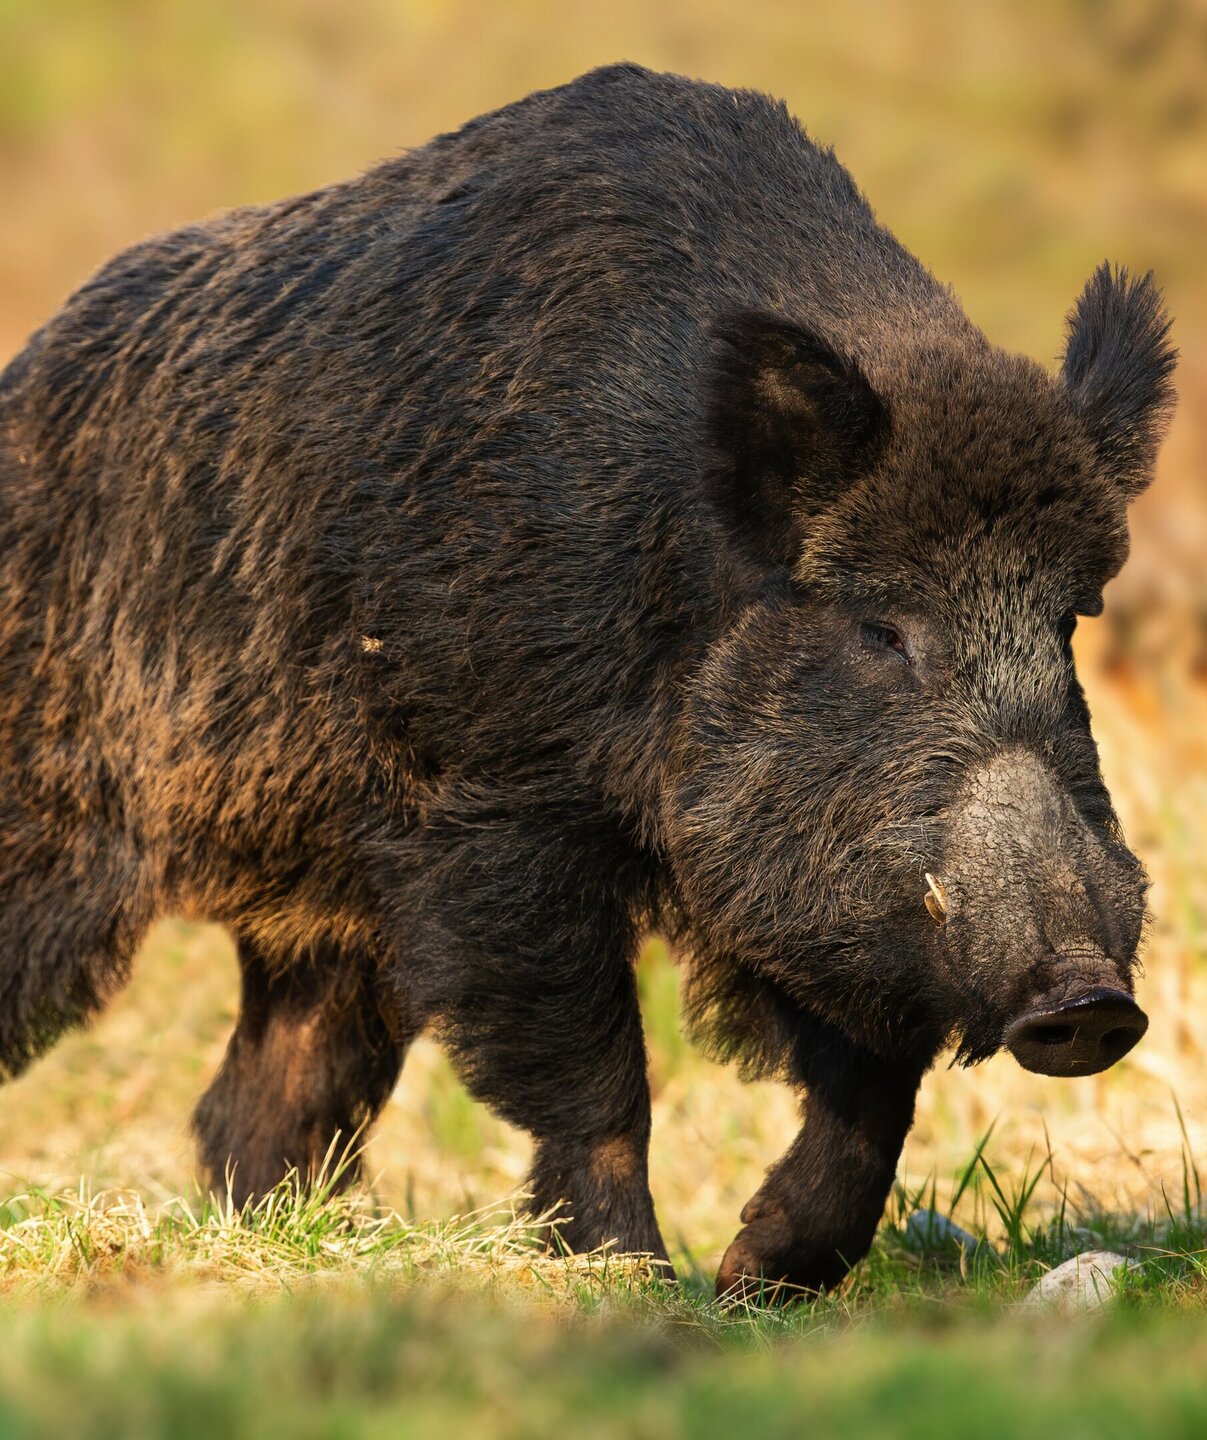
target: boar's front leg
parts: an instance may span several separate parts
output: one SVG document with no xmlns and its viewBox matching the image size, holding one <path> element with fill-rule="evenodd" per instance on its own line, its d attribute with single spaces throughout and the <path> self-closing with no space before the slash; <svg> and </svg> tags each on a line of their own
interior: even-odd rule
<svg viewBox="0 0 1207 1440">
<path fill-rule="evenodd" d="M 620 1252 L 648 1254 L 670 1275 L 646 1176 L 651 1117 L 647 1065 L 633 964 L 635 940 L 629 853 L 597 824 L 559 832 L 555 817 L 537 827 L 499 822 L 483 827 L 472 814 L 441 833 L 442 854 L 423 871 L 422 923 L 408 935 L 408 965 L 436 1031 L 471 1093 L 534 1138 L 531 1209 L 537 1213 L 558 1210 L 557 1244 L 580 1253 L 610 1243 Z"/>
<path fill-rule="evenodd" d="M 803 1127 L 785 1156 L 768 1173 L 764 1183 L 742 1211 L 743 1226 L 723 1257 L 716 1283 L 717 1295 L 731 1298 L 789 1300 L 836 1286 L 870 1247 L 893 1180 L 902 1145 L 912 1123 L 917 1088 L 930 1059 L 883 1060 L 862 1049 L 829 1026 L 808 1019 L 796 1045 L 795 1069 L 806 1090 Z"/>
</svg>

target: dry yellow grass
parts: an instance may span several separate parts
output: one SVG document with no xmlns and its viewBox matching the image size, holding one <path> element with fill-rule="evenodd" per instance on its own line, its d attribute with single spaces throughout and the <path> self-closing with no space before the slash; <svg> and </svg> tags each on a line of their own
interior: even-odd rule
<svg viewBox="0 0 1207 1440">
<path fill-rule="evenodd" d="M 1158 270 L 1179 324 L 1181 409 L 1153 491 L 1137 506 L 1134 562 L 1108 595 L 1108 616 L 1080 640 L 1105 769 L 1129 836 L 1152 870 L 1155 918 L 1140 995 L 1153 1023 L 1145 1043 L 1114 1071 L 1087 1082 L 1039 1080 L 1001 1058 L 974 1072 L 940 1070 L 928 1078 L 902 1173 L 949 1178 L 994 1118 L 993 1160 L 1018 1172 L 1050 1143 L 1060 1181 L 1121 1207 L 1160 1203 L 1162 1185 L 1181 1186 L 1179 1098 L 1194 1148 L 1207 1156 L 1207 695 L 1194 669 L 1207 658 L 1206 346 L 1207 294 L 1200 257 L 1207 212 L 1202 159 L 1207 142 L 1206 5 L 957 4 L 957 0 L 897 7 L 869 0 L 826 11 L 768 0 L 734 11 L 716 0 L 568 8 L 543 0 L 509 6 L 389 0 L 254 0 L 241 6 L 0 2 L 0 162 L 5 176 L 6 222 L 0 233 L 0 359 L 100 260 L 143 234 L 231 204 L 277 196 L 337 177 L 526 91 L 619 57 L 784 94 L 816 135 L 835 144 L 888 223 L 965 296 L 970 312 L 999 341 L 1048 359 L 1058 349 L 1061 315 L 1102 253 Z M 132 986 L 91 1033 L 73 1037 L 0 1097 L 0 1193 L 33 1184 L 131 1187 L 151 1202 L 190 1190 L 193 1164 L 185 1117 L 216 1067 L 237 1005 L 234 959 L 222 934 L 167 922 L 147 943 Z M 655 1097 L 653 1185 L 668 1239 L 708 1263 L 734 1231 L 738 1211 L 795 1127 L 792 1099 L 775 1087 L 749 1087 L 686 1050 L 671 1023 L 671 973 L 655 949 L 643 962 Z M 378 1196 L 407 1216 L 449 1216 L 508 1195 L 523 1182 L 527 1142 L 470 1103 L 427 1041 L 419 1044 L 368 1148 Z"/>
</svg>

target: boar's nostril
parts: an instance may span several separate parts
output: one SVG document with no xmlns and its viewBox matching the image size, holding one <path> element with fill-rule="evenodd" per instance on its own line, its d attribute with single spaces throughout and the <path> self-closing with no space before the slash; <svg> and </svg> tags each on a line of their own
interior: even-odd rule
<svg viewBox="0 0 1207 1440">
<path fill-rule="evenodd" d="M 924 897 L 924 902 L 929 913 L 940 924 L 945 924 L 947 913 L 947 901 L 944 887 L 938 879 L 927 871 L 924 876 L 927 886 L 927 892 Z"/>
<path fill-rule="evenodd" d="M 1067 1045 L 1075 1038 L 1075 1027 L 1068 1025 L 1035 1025 L 1030 1032 L 1030 1038 L 1033 1042 L 1041 1045 L 1060 1046 Z"/>
<path fill-rule="evenodd" d="M 1126 1027 L 1118 1027 L 1108 1032 L 1102 1038 L 1100 1045 L 1104 1057 L 1112 1064 L 1128 1052 L 1135 1044 L 1139 1038 L 1135 1029 Z"/>
</svg>

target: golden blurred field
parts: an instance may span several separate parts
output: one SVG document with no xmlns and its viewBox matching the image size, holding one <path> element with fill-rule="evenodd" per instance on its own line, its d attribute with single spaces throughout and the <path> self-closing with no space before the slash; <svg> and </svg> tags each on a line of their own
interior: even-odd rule
<svg viewBox="0 0 1207 1440">
<path fill-rule="evenodd" d="M 315 187 L 524 93 L 618 57 L 784 95 L 815 136 L 834 145 L 886 222 L 957 292 L 994 340 L 1050 361 L 1060 348 L 1063 313 L 1103 256 L 1157 271 L 1176 322 L 1181 403 L 1154 488 L 1136 507 L 1133 562 L 1108 593 L 1108 616 L 1083 625 L 1081 658 L 1107 774 L 1128 834 L 1153 874 L 1153 921 L 1140 997 L 1153 1022 L 1144 1044 L 1111 1073 L 1082 1083 L 1038 1079 L 1001 1058 L 974 1072 L 940 1070 L 928 1078 L 902 1172 L 916 1184 L 934 1170 L 941 1191 L 994 1119 L 993 1161 L 1019 1174 L 1052 1151 L 1056 1184 L 1123 1210 L 1161 1205 L 1162 1185 L 1182 1187 L 1180 1104 L 1193 1149 L 1207 1157 L 1207 285 L 1207 4 L 1194 0 L 1131 5 L 1101 0 L 899 4 L 862 0 L 839 7 L 757 0 L 738 8 L 712 1 L 475 4 L 465 0 L 193 0 L 0 0 L 0 158 L 5 202 L 0 234 L 0 363 L 100 261 L 141 236 L 229 206 Z M 0 1193 L 90 1183 L 134 1187 L 150 1197 L 187 1192 L 192 1178 L 186 1116 L 220 1059 L 238 995 L 234 959 L 222 934 L 166 922 L 147 943 L 133 986 L 92 1032 L 71 1038 L 0 1097 Z M 669 1245 L 708 1265 L 735 1231 L 739 1209 L 795 1129 L 791 1098 L 773 1087 L 749 1087 L 691 1053 L 674 1026 L 674 972 L 657 942 L 641 961 L 656 1101 L 652 1184 Z M 369 1147 L 377 1194 L 405 1214 L 428 1218 L 462 1211 L 514 1192 L 524 1177 L 527 1143 L 467 1099 L 430 1043 L 420 1042 Z"/>
</svg>

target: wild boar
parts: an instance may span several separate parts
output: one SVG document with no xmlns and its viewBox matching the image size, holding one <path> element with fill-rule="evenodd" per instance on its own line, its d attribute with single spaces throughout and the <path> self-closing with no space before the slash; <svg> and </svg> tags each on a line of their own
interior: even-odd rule
<svg viewBox="0 0 1207 1440">
<path fill-rule="evenodd" d="M 748 1206 L 717 1277 L 722 1294 L 777 1281 L 811 1290 L 834 1285 L 871 1244 L 925 1071 L 948 1045 L 970 1063 L 1006 1046 L 1031 1070 L 1086 1075 L 1117 1061 L 1145 1031 L 1132 986 L 1146 891 L 1102 781 L 1069 639 L 1126 557 L 1126 505 L 1148 482 L 1170 400 L 1174 354 L 1155 285 L 1103 265 L 1074 306 L 1060 373 L 992 347 L 946 290 L 879 224 L 844 168 L 768 98 L 619 65 L 521 101 L 342 184 L 184 229 L 127 249 L 72 296 L 0 378 L 0 1066 L 14 1074 L 118 991 L 148 925 L 169 913 L 223 922 L 238 941 L 244 998 L 228 1054 L 194 1119 L 206 1170 L 245 1201 L 373 1119 L 421 1030 L 443 1042 L 473 1094 L 534 1137 L 533 1205 L 565 1204 L 564 1240 L 666 1257 L 646 1178 L 651 1109 L 633 963 L 642 934 L 658 926 L 681 951 L 688 1022 L 712 1052 L 800 1088 L 804 1129 Z"/>
</svg>

